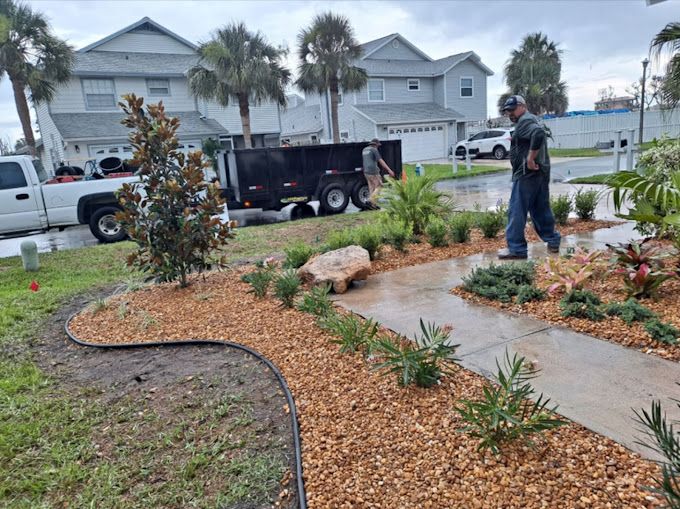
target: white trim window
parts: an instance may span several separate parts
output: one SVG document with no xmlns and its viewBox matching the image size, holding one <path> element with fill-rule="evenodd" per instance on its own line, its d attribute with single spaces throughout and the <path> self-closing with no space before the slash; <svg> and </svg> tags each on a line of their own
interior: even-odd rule
<svg viewBox="0 0 680 509">
<path fill-rule="evenodd" d="M 369 79 L 367 83 L 368 98 L 368 102 L 385 102 L 385 86 L 384 79 Z"/>
<path fill-rule="evenodd" d="M 408 78 L 407 81 L 407 90 L 410 91 L 420 91 L 420 79 L 412 78 Z"/>
<path fill-rule="evenodd" d="M 346 141 L 349 139 L 349 131 L 340 131 L 340 139 Z"/>
<path fill-rule="evenodd" d="M 82 79 L 82 84 L 83 92 L 85 97 L 86 109 L 91 110 L 107 110 L 116 108 L 116 97 L 114 83 L 114 79 Z"/>
<path fill-rule="evenodd" d="M 170 90 L 169 79 L 165 78 L 147 78 L 146 81 L 148 94 L 151 96 L 170 96 Z"/>
<path fill-rule="evenodd" d="M 473 93 L 474 81 L 473 77 L 460 77 L 460 98 L 472 98 L 474 97 Z"/>
</svg>

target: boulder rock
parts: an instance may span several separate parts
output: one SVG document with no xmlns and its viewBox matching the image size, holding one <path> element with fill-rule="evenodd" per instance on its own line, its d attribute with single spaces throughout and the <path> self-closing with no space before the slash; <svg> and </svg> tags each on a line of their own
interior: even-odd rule
<svg viewBox="0 0 680 509">
<path fill-rule="evenodd" d="M 314 285 L 332 283 L 333 290 L 337 293 L 345 293 L 349 285 L 353 280 L 365 280 L 370 273 L 371 265 L 368 250 L 358 246 L 349 246 L 344 248 L 328 252 L 312 259 L 299 269 L 298 274 L 305 281 Z"/>
</svg>

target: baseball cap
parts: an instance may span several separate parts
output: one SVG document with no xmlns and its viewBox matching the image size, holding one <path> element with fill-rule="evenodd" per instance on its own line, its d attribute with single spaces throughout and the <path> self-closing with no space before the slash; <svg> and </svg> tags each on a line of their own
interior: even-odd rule
<svg viewBox="0 0 680 509">
<path fill-rule="evenodd" d="M 502 111 L 512 111 L 516 109 L 518 105 L 526 105 L 525 99 L 519 95 L 512 95 L 506 100 L 502 108 Z"/>
<path fill-rule="evenodd" d="M 378 138 L 374 138 L 372 139 L 371 139 L 370 143 L 376 145 L 376 146 L 380 146 L 381 144 L 379 139 Z"/>
</svg>

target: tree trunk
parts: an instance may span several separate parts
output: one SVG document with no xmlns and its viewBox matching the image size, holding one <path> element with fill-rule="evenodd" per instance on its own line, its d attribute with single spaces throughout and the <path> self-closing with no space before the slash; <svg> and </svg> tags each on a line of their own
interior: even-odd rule
<svg viewBox="0 0 680 509">
<path fill-rule="evenodd" d="M 26 143 L 30 147 L 32 155 L 36 155 L 35 146 L 35 141 L 32 129 L 29 109 L 25 91 L 25 84 L 20 80 L 18 80 L 10 75 L 10 80 L 12 84 L 16 108 L 21 123 L 24 136 Z"/>
<path fill-rule="evenodd" d="M 240 116 L 241 117 L 242 127 L 245 144 L 245 148 L 252 148 L 252 142 L 250 122 L 249 107 L 248 99 L 246 96 L 239 94 L 238 96 Z"/>
<path fill-rule="evenodd" d="M 338 83 L 337 79 L 332 79 L 330 85 L 331 115 L 332 129 L 332 133 L 333 143 L 340 143 L 339 129 L 338 110 Z"/>
</svg>

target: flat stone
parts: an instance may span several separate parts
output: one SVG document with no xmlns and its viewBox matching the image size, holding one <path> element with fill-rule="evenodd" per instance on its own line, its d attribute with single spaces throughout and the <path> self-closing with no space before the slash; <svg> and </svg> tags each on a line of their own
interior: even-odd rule
<svg viewBox="0 0 680 509">
<path fill-rule="evenodd" d="M 367 279 L 371 269 L 370 257 L 368 251 L 358 246 L 350 246 L 325 253 L 312 259 L 298 270 L 299 276 L 306 282 L 316 285 L 331 283 L 334 291 L 340 294 L 346 292 L 349 285 L 354 281 Z"/>
</svg>

